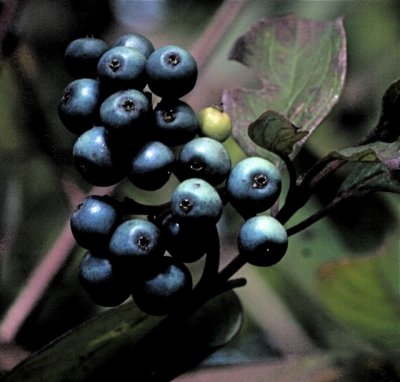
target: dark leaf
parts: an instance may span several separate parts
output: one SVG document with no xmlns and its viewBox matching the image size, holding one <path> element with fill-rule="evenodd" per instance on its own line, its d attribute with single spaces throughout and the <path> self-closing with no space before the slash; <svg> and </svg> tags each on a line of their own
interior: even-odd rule
<svg viewBox="0 0 400 382">
<path fill-rule="evenodd" d="M 354 162 L 359 162 L 346 179 L 339 190 L 339 194 L 348 193 L 365 193 L 379 191 L 385 191 L 389 192 L 400 193 L 400 140 L 392 143 L 378 142 L 352 148 L 348 148 L 331 154 L 333 156 L 343 160 Z"/>
<path fill-rule="evenodd" d="M 338 192 L 339 195 L 348 194 L 362 194 L 379 191 L 384 192 L 400 193 L 400 171 L 392 171 L 382 162 L 375 163 L 375 162 L 370 163 L 357 163 L 356 165 L 341 186 Z"/>
<path fill-rule="evenodd" d="M 233 136 L 249 155 L 260 151 L 247 135 L 247 127 L 267 110 L 275 110 L 283 115 L 294 124 L 301 127 L 301 132 L 309 132 L 296 143 L 292 156 L 296 154 L 305 141 L 322 121 L 337 101 L 343 86 L 346 69 L 346 42 L 342 19 L 331 21 L 315 21 L 291 15 L 264 19 L 258 22 L 235 42 L 229 57 L 247 66 L 255 72 L 261 83 L 260 89 L 235 89 L 225 90 L 223 96 L 224 107 L 233 120 Z"/>
<path fill-rule="evenodd" d="M 173 377 L 195 365 L 216 348 L 231 340 L 240 328 L 242 320 L 242 311 L 240 302 L 234 292 L 227 292 L 211 300 L 197 312 L 187 322 L 179 322 L 168 317 L 156 317 L 143 314 L 131 302 L 105 312 L 94 319 L 80 326 L 68 333 L 23 362 L 4 378 L 4 382 L 21 381 L 29 382 L 50 381 L 55 382 L 68 380 L 73 382 L 108 379 L 148 381 L 152 376 L 159 375 Z"/>
<path fill-rule="evenodd" d="M 297 131 L 300 130 L 282 115 L 276 112 L 269 110 L 262 114 L 257 120 L 250 124 L 248 132 L 251 139 L 258 145 L 280 156 L 289 155 L 292 151 L 295 143 L 296 143 L 307 135 L 308 135 L 308 131 Z"/>
<path fill-rule="evenodd" d="M 383 96 L 380 119 L 377 125 L 368 135 L 365 139 L 365 142 L 383 141 L 384 142 L 395 142 L 400 136 L 400 112 L 399 114 L 400 106 L 400 79 L 391 84 Z"/>
</svg>

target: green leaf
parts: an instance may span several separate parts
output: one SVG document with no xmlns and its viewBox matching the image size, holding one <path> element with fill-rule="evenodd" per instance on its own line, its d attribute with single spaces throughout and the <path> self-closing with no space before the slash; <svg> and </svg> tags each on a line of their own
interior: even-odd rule
<svg viewBox="0 0 400 382">
<path fill-rule="evenodd" d="M 382 141 L 385 142 L 395 142 L 400 136 L 400 113 L 398 112 L 400 109 L 400 79 L 398 79 L 389 86 L 383 97 L 380 117 L 377 125 L 368 135 L 365 139 L 366 142 Z"/>
<path fill-rule="evenodd" d="M 192 316 L 188 321 L 179 322 L 168 317 L 148 316 L 139 311 L 132 302 L 104 312 L 94 319 L 76 328 L 23 362 L 4 378 L 4 382 L 21 381 L 29 382 L 50 381 L 55 382 L 68 380 L 76 382 L 112 378 L 116 380 L 147 380 L 151 375 L 174 376 L 192 367 L 214 349 L 230 341 L 240 328 L 242 320 L 242 311 L 240 303 L 235 293 L 230 291 L 212 299 Z"/>
<path fill-rule="evenodd" d="M 295 143 L 296 143 L 307 135 L 308 135 L 308 131 L 303 131 L 299 132 L 297 127 L 294 125 L 282 115 L 274 111 L 268 110 L 261 115 L 258 119 L 249 125 L 248 135 L 258 145 L 282 157 L 288 155 L 292 152 Z"/>
<path fill-rule="evenodd" d="M 398 288 L 398 273 L 392 273 L 393 266 L 398 263 L 398 257 L 394 258 L 386 255 L 377 255 L 353 260 L 347 259 L 325 265 L 320 268 L 317 287 L 322 303 L 335 318 L 377 345 L 386 348 L 395 348 L 400 346 L 400 294 Z"/>
<path fill-rule="evenodd" d="M 230 57 L 252 69 L 260 81 L 261 87 L 257 89 L 228 89 L 224 91 L 223 98 L 224 107 L 233 120 L 233 136 L 249 155 L 260 151 L 247 135 L 247 127 L 267 110 L 273 110 L 283 115 L 295 125 L 301 127 L 301 131 L 309 133 L 296 143 L 292 157 L 296 154 L 305 141 L 322 121 L 337 101 L 344 83 L 346 68 L 346 42 L 342 19 L 331 21 L 316 21 L 291 15 L 263 19 L 256 23 L 242 36 L 238 39 L 231 50 Z"/>
<path fill-rule="evenodd" d="M 364 194 L 372 192 L 379 192 L 377 191 L 385 192 L 400 193 L 400 175 L 399 171 L 391 171 L 385 163 L 380 162 L 376 163 L 361 162 L 356 164 L 356 165 L 342 184 L 338 191 L 338 195 L 349 194 Z"/>
</svg>

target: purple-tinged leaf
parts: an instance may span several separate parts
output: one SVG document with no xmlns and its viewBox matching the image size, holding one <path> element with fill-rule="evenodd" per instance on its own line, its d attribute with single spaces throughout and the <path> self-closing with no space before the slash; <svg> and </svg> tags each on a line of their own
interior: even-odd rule
<svg viewBox="0 0 400 382">
<path fill-rule="evenodd" d="M 248 126 L 267 110 L 273 110 L 282 114 L 295 125 L 300 127 L 302 132 L 309 132 L 295 146 L 291 155 L 294 157 L 305 141 L 322 121 L 337 101 L 343 86 L 346 70 L 346 41 L 342 18 L 332 21 L 316 21 L 291 15 L 263 19 L 256 23 L 242 36 L 235 43 L 230 54 L 230 58 L 244 64 L 254 71 L 260 81 L 260 89 L 228 89 L 224 91 L 223 98 L 224 107 L 233 120 L 233 135 L 243 149 L 249 154 L 259 153 L 260 149 L 249 139 L 247 131 Z"/>
<path fill-rule="evenodd" d="M 381 162 L 387 166 L 389 170 L 393 171 L 400 170 L 400 141 L 396 141 L 391 143 L 381 142 L 376 142 L 364 145 L 346 148 L 332 153 L 330 155 L 336 158 L 351 162 Z"/>
</svg>

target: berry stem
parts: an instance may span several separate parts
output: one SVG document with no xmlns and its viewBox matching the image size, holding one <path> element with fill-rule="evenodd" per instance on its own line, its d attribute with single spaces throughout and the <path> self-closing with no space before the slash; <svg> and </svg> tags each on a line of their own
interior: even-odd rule
<svg viewBox="0 0 400 382">
<path fill-rule="evenodd" d="M 206 288 L 212 280 L 214 280 L 218 272 L 219 263 L 220 259 L 220 242 L 217 227 L 215 226 L 210 235 L 210 245 L 207 251 L 202 275 L 196 287 L 196 289 Z"/>
<path fill-rule="evenodd" d="M 170 202 L 163 203 L 158 205 L 151 205 L 143 204 L 129 197 L 125 197 L 123 201 L 120 203 L 120 207 L 124 212 L 124 213 L 136 215 L 158 215 L 169 209 L 170 205 Z"/>
<path fill-rule="evenodd" d="M 223 293 L 232 289 L 245 286 L 247 283 L 247 282 L 246 278 L 242 277 L 234 279 L 230 279 L 223 284 L 218 291 L 217 295 L 218 294 Z"/>
<path fill-rule="evenodd" d="M 288 236 L 293 235 L 307 228 L 324 217 L 326 216 L 340 204 L 344 201 L 351 197 L 358 196 L 363 196 L 358 192 L 356 196 L 354 193 L 349 193 L 347 194 L 343 194 L 334 198 L 333 200 L 321 209 L 307 218 L 293 226 L 287 229 Z"/>
<path fill-rule="evenodd" d="M 221 283 L 227 283 L 231 276 L 232 276 L 243 266 L 247 263 L 244 257 L 239 254 L 238 254 L 219 272 L 218 277 L 218 281 Z"/>
<path fill-rule="evenodd" d="M 284 219 L 285 214 L 288 212 L 285 211 L 290 211 L 292 207 L 293 202 L 292 201 L 297 198 L 297 194 L 296 179 L 297 177 L 293 162 L 290 159 L 288 155 L 281 155 L 280 157 L 283 161 L 285 165 L 288 172 L 289 178 L 289 189 L 286 196 L 285 202 L 281 210 L 276 211 L 275 207 L 271 211 L 271 215 L 279 220 Z"/>
</svg>

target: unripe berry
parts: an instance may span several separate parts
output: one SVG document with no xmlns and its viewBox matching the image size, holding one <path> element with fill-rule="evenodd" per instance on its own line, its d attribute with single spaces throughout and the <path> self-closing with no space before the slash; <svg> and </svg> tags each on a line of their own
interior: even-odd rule
<svg viewBox="0 0 400 382">
<path fill-rule="evenodd" d="M 231 134 L 232 128 L 232 123 L 230 117 L 221 107 L 215 106 L 210 106 L 203 109 L 198 113 L 198 117 L 200 129 L 200 133 L 204 136 L 215 139 L 221 142 L 225 141 Z"/>
</svg>

